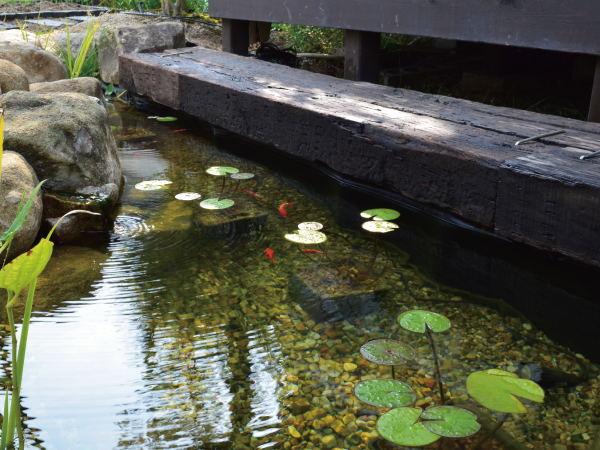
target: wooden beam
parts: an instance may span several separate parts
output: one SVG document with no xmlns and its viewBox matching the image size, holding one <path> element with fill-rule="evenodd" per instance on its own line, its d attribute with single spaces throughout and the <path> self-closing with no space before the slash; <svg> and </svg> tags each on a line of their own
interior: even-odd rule
<svg viewBox="0 0 600 450">
<path fill-rule="evenodd" d="M 344 69 L 344 78 L 353 81 L 364 81 L 374 83 L 379 83 L 379 60 L 381 40 L 381 33 L 352 30 L 344 30 L 344 37 L 345 62 Z"/>
<path fill-rule="evenodd" d="M 600 55 L 597 60 L 594 79 L 592 92 L 590 106 L 588 120 L 589 122 L 593 122 L 600 123 Z"/>
<path fill-rule="evenodd" d="M 222 19 L 222 50 L 225 52 L 231 53 L 243 56 L 248 56 L 249 38 L 249 20 Z"/>
</svg>

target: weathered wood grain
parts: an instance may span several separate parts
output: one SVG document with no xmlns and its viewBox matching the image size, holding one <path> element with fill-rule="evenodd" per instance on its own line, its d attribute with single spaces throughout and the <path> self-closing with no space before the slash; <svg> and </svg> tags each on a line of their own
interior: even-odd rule
<svg viewBox="0 0 600 450">
<path fill-rule="evenodd" d="M 595 160 L 582 161 L 577 158 L 582 154 L 600 148 L 600 125 L 533 113 L 493 107 L 470 102 L 365 83 L 353 82 L 205 49 L 194 49 L 191 53 L 167 57 L 151 54 L 121 56 L 120 79 L 123 87 L 226 129 L 306 160 L 322 163 L 342 174 L 395 191 L 409 198 L 441 208 L 481 226 L 541 248 L 549 248 L 595 264 L 600 260 L 600 249 L 588 251 L 582 241 L 596 238 L 583 228 L 577 242 L 565 240 L 564 245 L 554 239 L 545 240 L 534 233 L 526 242 L 510 224 L 527 223 L 501 219 L 510 215 L 513 195 L 508 185 L 510 161 L 523 161 L 522 157 L 550 155 L 585 171 L 598 166 Z M 515 140 L 557 128 L 565 129 L 567 133 L 515 148 Z M 542 225 L 547 210 L 537 217 L 532 211 L 530 221 Z M 587 208 L 588 221 L 598 221 L 598 212 Z M 568 208 L 569 189 L 564 194 L 563 208 Z"/>
<path fill-rule="evenodd" d="M 600 2 L 593 0 L 566 1 L 562 0 L 331 0 L 305 0 L 301 2 L 262 0 L 211 0 L 209 8 L 210 15 L 215 17 L 308 25 L 376 32 L 393 33 L 479 42 L 600 55 Z"/>
<path fill-rule="evenodd" d="M 379 83 L 379 61 L 381 42 L 381 34 L 379 33 L 351 30 L 345 30 L 344 35 L 345 64 L 344 65 L 344 78 L 348 80 L 357 81 L 364 81 L 372 83 Z"/>
</svg>

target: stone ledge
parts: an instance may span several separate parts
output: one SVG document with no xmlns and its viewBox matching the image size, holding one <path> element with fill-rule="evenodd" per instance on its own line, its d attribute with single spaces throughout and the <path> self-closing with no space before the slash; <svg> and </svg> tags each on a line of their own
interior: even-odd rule
<svg viewBox="0 0 600 450">
<path fill-rule="evenodd" d="M 344 80 L 206 49 L 171 50 L 163 54 L 124 55 L 120 57 L 120 84 L 126 89 L 281 151 L 314 162 L 319 162 L 344 175 L 397 192 L 407 197 L 451 212 L 479 226 L 535 247 L 558 252 L 591 264 L 600 265 L 600 247 L 593 244 L 599 241 L 593 227 L 580 227 L 581 232 L 573 234 L 570 221 L 580 224 L 598 223 L 599 209 L 581 208 L 581 201 L 569 200 L 577 191 L 569 187 L 574 183 L 588 184 L 592 199 L 600 195 L 600 189 L 592 181 L 599 168 L 600 160 L 578 160 L 580 155 L 600 148 L 600 125 L 393 88 Z M 553 165 L 572 167 L 573 178 L 568 182 L 552 169 L 534 178 L 553 179 L 561 198 L 554 210 L 530 209 L 539 200 L 539 181 L 530 186 L 516 180 L 531 175 L 515 168 L 534 155 L 544 161 L 544 155 L 552 155 Z M 566 129 L 567 133 L 516 147 L 514 141 L 559 128 Z M 555 223 L 552 235 L 544 234 L 543 228 L 552 222 L 553 214 L 566 218 Z M 537 162 L 536 171 L 543 171 L 548 164 Z M 590 173 L 578 179 L 578 173 Z"/>
</svg>

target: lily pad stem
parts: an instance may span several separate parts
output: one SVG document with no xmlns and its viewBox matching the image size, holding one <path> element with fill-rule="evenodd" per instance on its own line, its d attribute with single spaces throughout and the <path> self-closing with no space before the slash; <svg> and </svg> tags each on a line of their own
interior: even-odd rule
<svg viewBox="0 0 600 450">
<path fill-rule="evenodd" d="M 383 243 L 380 236 L 377 235 L 377 237 L 381 246 L 384 250 L 386 254 L 386 262 L 383 269 L 379 275 L 373 281 L 374 284 L 377 281 L 382 277 L 385 272 L 387 268 L 387 266 L 390 260 L 389 255 L 389 253 L 387 249 Z"/>
<path fill-rule="evenodd" d="M 221 191 L 218 197 L 217 198 L 217 203 L 220 199 L 220 198 L 223 194 L 225 188 L 226 178 L 228 177 L 223 177 L 223 182 Z"/>
<path fill-rule="evenodd" d="M 20 442 L 24 441 L 21 419 L 20 402 L 20 394 L 19 383 L 20 379 L 19 372 L 19 363 L 17 359 L 18 351 L 17 345 L 16 330 L 14 321 L 13 308 L 14 301 L 16 300 L 16 294 L 11 301 L 8 302 L 6 307 L 11 331 L 12 349 L 12 367 L 13 371 L 12 378 L 12 392 L 11 417 L 9 421 L 8 442 L 11 442 L 11 438 L 14 434 L 14 426 L 16 425 L 18 437 Z"/>
<path fill-rule="evenodd" d="M 395 379 L 396 378 L 395 373 L 395 367 L 393 364 L 391 367 L 392 375 L 392 379 Z"/>
<path fill-rule="evenodd" d="M 443 385 L 440 370 L 438 357 L 434 342 L 432 332 L 431 334 L 431 329 L 427 323 L 426 326 L 426 333 L 429 340 L 433 355 L 437 374 L 439 390 L 440 392 L 441 404 L 445 406 L 445 398 L 443 389 Z"/>
<path fill-rule="evenodd" d="M 479 450 L 483 443 L 490 439 L 503 425 L 506 421 L 510 415 L 507 413 L 502 416 L 493 429 L 489 431 L 490 432 L 481 439 L 473 448 L 473 450 Z"/>
<path fill-rule="evenodd" d="M 366 278 L 370 272 L 375 262 L 377 255 L 377 243 L 378 241 L 377 236 L 378 238 L 377 234 L 374 234 L 374 247 L 372 259 L 371 258 L 371 263 L 368 269 L 365 273 L 364 275 Z"/>
</svg>

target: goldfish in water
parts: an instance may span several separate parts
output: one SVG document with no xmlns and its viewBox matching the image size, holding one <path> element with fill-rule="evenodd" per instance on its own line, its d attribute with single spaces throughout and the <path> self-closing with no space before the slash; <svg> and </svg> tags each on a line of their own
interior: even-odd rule
<svg viewBox="0 0 600 450">
<path fill-rule="evenodd" d="M 139 153 L 135 153 L 134 156 L 139 157 L 143 156 Z"/>
<path fill-rule="evenodd" d="M 286 217 L 288 213 L 287 212 L 286 207 L 292 205 L 291 201 L 290 203 L 284 203 L 279 206 L 278 210 L 281 215 L 281 216 Z"/>
<path fill-rule="evenodd" d="M 261 195 L 258 194 L 247 189 L 243 188 L 240 190 L 252 196 L 259 198 L 261 198 Z"/>
<path fill-rule="evenodd" d="M 324 252 L 320 250 L 314 249 L 303 249 L 301 250 L 305 253 L 316 254 L 323 254 Z"/>
<path fill-rule="evenodd" d="M 278 264 L 274 259 L 274 252 L 272 249 L 268 248 L 265 250 L 265 254 L 274 264 Z"/>
<path fill-rule="evenodd" d="M 187 130 L 185 129 L 178 129 L 180 130 L 175 130 L 168 133 L 170 134 L 182 132 Z"/>
</svg>

